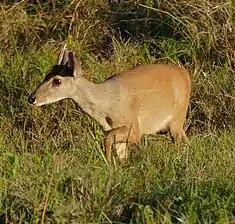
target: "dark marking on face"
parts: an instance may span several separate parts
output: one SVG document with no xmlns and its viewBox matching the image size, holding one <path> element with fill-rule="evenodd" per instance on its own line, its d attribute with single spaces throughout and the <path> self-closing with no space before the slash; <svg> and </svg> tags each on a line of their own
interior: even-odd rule
<svg viewBox="0 0 235 224">
<path fill-rule="evenodd" d="M 50 72 L 46 76 L 44 79 L 44 81 L 48 81 L 49 80 L 55 76 L 68 77 L 74 77 L 73 72 L 74 71 L 70 68 L 69 68 L 67 64 L 65 65 L 54 65 Z"/>
<path fill-rule="evenodd" d="M 113 126 L 113 122 L 111 118 L 107 116 L 106 115 L 105 119 L 109 126 L 112 127 Z"/>
</svg>

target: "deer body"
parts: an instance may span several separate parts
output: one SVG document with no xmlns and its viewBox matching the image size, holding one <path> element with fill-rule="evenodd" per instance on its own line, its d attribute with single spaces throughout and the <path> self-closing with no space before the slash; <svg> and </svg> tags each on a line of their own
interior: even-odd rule
<svg viewBox="0 0 235 224">
<path fill-rule="evenodd" d="M 186 135 L 183 128 L 189 103 L 190 93 L 190 78 L 188 72 L 183 68 L 174 66 L 158 64 L 139 66 L 117 75 L 113 76 L 102 83 L 96 84 L 88 81 L 82 76 L 81 67 L 77 62 L 73 53 L 68 53 L 65 48 L 60 56 L 61 58 L 59 63 L 62 67 L 56 72 L 51 72 L 29 98 L 29 102 L 38 106 L 60 100 L 66 98 L 71 98 L 87 113 L 99 123 L 108 134 L 105 143 L 105 148 L 108 161 L 111 161 L 111 149 L 114 144 L 120 159 L 126 159 L 126 143 L 132 144 L 138 142 L 143 134 L 149 134 L 164 131 L 169 131 L 173 139 L 180 143 L 182 138 L 187 139 Z M 60 84 L 55 83 L 59 80 Z"/>
</svg>

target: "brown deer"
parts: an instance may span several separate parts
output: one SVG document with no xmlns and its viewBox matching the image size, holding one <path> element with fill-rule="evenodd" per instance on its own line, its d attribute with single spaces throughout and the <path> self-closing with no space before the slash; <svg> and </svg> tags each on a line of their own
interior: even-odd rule
<svg viewBox="0 0 235 224">
<path fill-rule="evenodd" d="M 108 162 L 111 162 L 111 150 L 113 145 L 116 149 L 117 154 L 120 160 L 125 160 L 127 157 L 127 144 L 137 143 L 143 134 L 148 134 L 169 131 L 173 140 L 180 144 L 182 140 L 188 141 L 184 129 L 184 124 L 189 104 L 190 96 L 191 83 L 189 74 L 184 68 L 176 66 L 160 64 L 155 64 L 140 66 L 134 68 L 113 76 L 102 83 L 96 84 L 89 81 L 82 76 L 82 71 L 80 63 L 78 63 L 73 52 L 68 52 L 65 46 L 61 51 L 59 57 L 58 64 L 53 67 L 50 73 L 46 76 L 44 80 L 28 98 L 28 102 L 36 106 L 40 106 L 61 100 L 67 98 L 73 99 L 80 107 L 103 127 L 104 131 L 108 132 L 105 142 L 105 149 Z"/>
</svg>

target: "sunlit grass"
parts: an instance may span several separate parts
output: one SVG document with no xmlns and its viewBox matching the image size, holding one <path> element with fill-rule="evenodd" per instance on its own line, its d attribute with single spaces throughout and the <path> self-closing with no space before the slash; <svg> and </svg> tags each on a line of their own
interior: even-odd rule
<svg viewBox="0 0 235 224">
<path fill-rule="evenodd" d="M 2 50 L 0 54 L 0 174 L 0 223 L 41 223 L 43 219 L 47 223 L 213 223 L 224 223 L 235 220 L 235 162 L 235 136 L 234 132 L 235 94 L 234 90 L 235 80 L 233 72 L 234 62 L 231 45 L 233 36 L 229 31 L 232 23 L 229 7 L 234 7 L 225 2 L 187 1 L 166 1 L 159 4 L 159 9 L 150 1 L 143 3 L 151 8 L 146 11 L 146 7 L 136 8 L 134 2 L 116 4 L 103 1 L 96 2 L 97 9 L 92 4 L 91 0 L 76 2 L 62 1 L 62 5 L 53 1 L 54 7 L 47 5 L 30 4 L 26 1 L 15 5 L 1 4 L 1 18 L 0 39 L 4 44 L 0 46 Z M 85 77 L 90 80 L 99 83 L 112 75 L 131 68 L 137 64 L 163 63 L 184 65 L 190 73 L 192 80 L 192 89 L 189 115 L 187 120 L 189 143 L 179 149 L 171 143 L 169 135 L 145 135 L 138 144 L 129 147 L 130 159 L 126 165 L 121 164 L 114 155 L 112 169 L 108 167 L 103 154 L 105 134 L 96 122 L 83 113 L 73 101 L 65 100 L 38 108 L 28 105 L 27 100 L 28 96 L 43 79 L 45 75 L 56 62 L 58 51 L 63 41 L 74 51 L 81 62 Z M 104 22 L 108 7 L 115 15 L 119 10 L 124 12 L 136 9 L 136 15 L 146 16 L 145 20 L 137 17 L 142 23 L 131 25 L 145 38 L 124 34 L 122 25 L 129 24 L 129 18 L 120 19 L 120 33 L 109 29 L 109 20 Z M 172 29 L 169 36 L 163 36 L 162 28 Z M 80 14 L 75 14 L 73 10 L 77 4 L 81 4 L 77 9 Z M 156 9 L 162 11 L 161 17 L 156 16 Z"/>
</svg>

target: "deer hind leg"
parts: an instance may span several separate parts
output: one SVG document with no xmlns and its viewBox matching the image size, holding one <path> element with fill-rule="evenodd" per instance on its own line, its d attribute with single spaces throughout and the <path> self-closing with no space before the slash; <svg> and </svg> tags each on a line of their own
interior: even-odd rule
<svg viewBox="0 0 235 224">
<path fill-rule="evenodd" d="M 117 154 L 120 160 L 122 161 L 127 159 L 127 155 L 126 148 L 127 144 L 133 144 L 139 141 L 141 137 L 139 133 L 139 130 L 133 127 L 129 128 L 128 128 L 124 126 L 116 129 L 114 129 L 108 133 L 105 143 L 105 146 L 106 156 L 109 163 L 111 162 L 111 153 L 112 147 L 115 143 L 115 147 L 117 151 Z"/>
<path fill-rule="evenodd" d="M 174 143 L 175 143 L 179 146 L 181 145 L 182 141 L 182 140 L 186 143 L 188 142 L 188 138 L 185 132 L 183 127 L 184 125 L 184 118 L 182 118 L 182 119 L 174 121 L 170 124 L 170 130 L 169 128 L 170 132 L 171 138 L 173 142 Z"/>
</svg>

